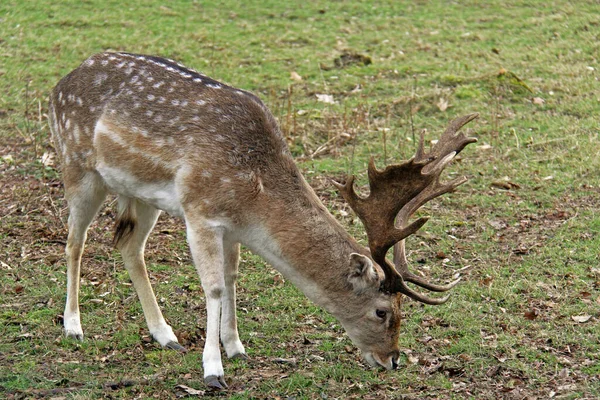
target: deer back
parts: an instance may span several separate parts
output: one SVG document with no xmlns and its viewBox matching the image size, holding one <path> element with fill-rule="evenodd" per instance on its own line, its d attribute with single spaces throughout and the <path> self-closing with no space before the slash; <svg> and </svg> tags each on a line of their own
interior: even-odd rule
<svg viewBox="0 0 600 400">
<path fill-rule="evenodd" d="M 169 192 L 185 186 L 185 193 L 179 193 L 182 203 L 191 195 L 195 202 L 203 200 L 207 209 L 209 204 L 222 210 L 230 202 L 230 209 L 239 209 L 240 202 L 250 203 L 266 191 L 290 194 L 290 199 L 299 198 L 294 192 L 306 189 L 274 118 L 259 98 L 249 92 L 231 87 L 167 59 L 126 53 L 100 53 L 89 58 L 60 82 L 51 95 L 51 121 L 55 135 L 54 140 L 65 166 L 65 180 L 78 180 L 77 172 L 84 170 L 97 170 L 111 186 L 127 195 L 144 198 L 134 191 L 136 186 L 144 186 L 140 191 Z M 155 205 L 174 214 L 181 214 L 180 208 L 154 200 Z M 210 187 L 210 196 L 221 200 L 212 202 L 206 197 L 198 199 L 198 192 Z"/>
</svg>

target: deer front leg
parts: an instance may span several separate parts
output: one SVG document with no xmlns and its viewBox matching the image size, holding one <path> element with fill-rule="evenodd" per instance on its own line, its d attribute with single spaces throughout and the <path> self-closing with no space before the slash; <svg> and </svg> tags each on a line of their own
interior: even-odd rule
<svg viewBox="0 0 600 400">
<path fill-rule="evenodd" d="M 229 358 L 247 358 L 244 347 L 240 340 L 237 326 L 236 307 L 236 283 L 238 271 L 240 248 L 239 243 L 233 243 L 224 242 L 224 254 L 225 290 L 222 299 L 221 326 L 221 341 Z"/>
<path fill-rule="evenodd" d="M 143 202 L 119 196 L 119 219 L 122 223 L 126 219 L 126 224 L 133 225 L 131 233 L 118 242 L 117 246 L 121 252 L 124 263 L 141 303 L 147 324 L 152 337 L 163 347 L 181 351 L 186 351 L 184 347 L 180 345 L 171 327 L 166 322 L 161 312 L 149 280 L 144 259 L 144 250 L 147 239 L 160 214 L 159 210 Z"/>
<path fill-rule="evenodd" d="M 219 339 L 219 333 L 222 301 L 226 288 L 224 274 L 224 257 L 223 228 L 202 220 L 191 221 L 186 218 L 188 239 L 193 259 L 205 293 L 207 314 L 206 335 L 203 357 L 204 380 L 207 386 L 216 389 L 223 389 L 227 388 L 224 378 L 224 371 L 221 358 Z"/>
</svg>

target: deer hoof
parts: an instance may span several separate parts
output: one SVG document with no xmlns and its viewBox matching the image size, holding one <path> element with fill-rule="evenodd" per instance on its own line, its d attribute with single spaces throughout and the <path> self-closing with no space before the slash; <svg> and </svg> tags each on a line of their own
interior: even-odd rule
<svg viewBox="0 0 600 400">
<path fill-rule="evenodd" d="M 68 338 L 80 341 L 83 341 L 83 333 L 76 332 L 70 331 L 65 331 L 65 336 Z"/>
<path fill-rule="evenodd" d="M 174 341 L 170 341 L 163 347 L 170 349 L 178 351 L 182 353 L 186 353 L 187 351 L 187 349 L 178 343 Z"/>
<path fill-rule="evenodd" d="M 204 378 L 205 383 L 207 387 L 213 390 L 224 390 L 228 388 L 227 384 L 226 384 L 223 376 L 222 376 L 211 375 Z"/>
<path fill-rule="evenodd" d="M 247 354 L 243 353 L 237 353 L 228 358 L 232 359 L 247 360 L 249 359 L 249 356 Z"/>
</svg>

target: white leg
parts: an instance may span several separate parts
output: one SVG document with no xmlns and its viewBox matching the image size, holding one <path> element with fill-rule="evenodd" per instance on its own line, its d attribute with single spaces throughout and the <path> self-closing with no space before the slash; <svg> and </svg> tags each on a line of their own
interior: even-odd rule
<svg viewBox="0 0 600 400">
<path fill-rule="evenodd" d="M 69 231 L 66 248 L 67 264 L 67 296 L 64 314 L 64 330 L 67 337 L 74 338 L 80 340 L 84 338 L 80 318 L 78 295 L 79 289 L 81 259 L 85 244 L 88 228 L 99 209 L 106 196 L 106 190 L 102 181 L 95 173 L 84 174 L 80 171 L 64 169 L 65 176 L 76 175 L 80 178 L 76 185 L 66 186 L 66 195 L 69 207 L 69 214 L 68 223 Z"/>
<path fill-rule="evenodd" d="M 206 298 L 207 315 L 206 338 L 203 356 L 204 381 L 208 386 L 219 389 L 227 388 L 224 378 L 224 372 L 222 364 L 219 340 L 219 333 L 222 297 L 225 290 L 224 270 L 223 231 L 220 227 L 210 227 L 202 221 L 192 222 L 187 218 L 187 231 L 189 244 L 196 268 L 199 274 Z"/>
<path fill-rule="evenodd" d="M 240 248 L 238 243 L 233 243 L 224 242 L 224 267 L 225 289 L 222 298 L 221 325 L 221 341 L 229 358 L 247 358 L 244 347 L 240 340 L 237 326 L 236 307 L 236 282 L 238 270 Z"/>
<path fill-rule="evenodd" d="M 141 303 L 147 324 L 152 337 L 162 346 L 183 351 L 185 349 L 180 345 L 171 327 L 166 323 L 157 303 L 156 298 L 151 286 L 148 276 L 144 259 L 144 250 L 147 239 L 160 214 L 159 210 L 142 202 L 118 196 L 121 219 L 128 219 L 133 225 L 133 230 L 129 236 L 116 245 L 121 252 L 125 266 L 130 276 Z"/>
</svg>

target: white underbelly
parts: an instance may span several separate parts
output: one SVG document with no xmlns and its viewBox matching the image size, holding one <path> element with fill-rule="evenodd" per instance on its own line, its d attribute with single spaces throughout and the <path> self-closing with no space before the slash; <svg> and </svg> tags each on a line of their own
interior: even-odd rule
<svg viewBox="0 0 600 400">
<path fill-rule="evenodd" d="M 145 182 L 124 170 L 100 164 L 96 168 L 110 190 L 114 191 L 115 193 L 140 200 L 172 215 L 182 217 L 183 215 L 183 210 L 174 182 L 170 181 L 156 182 Z"/>
</svg>

